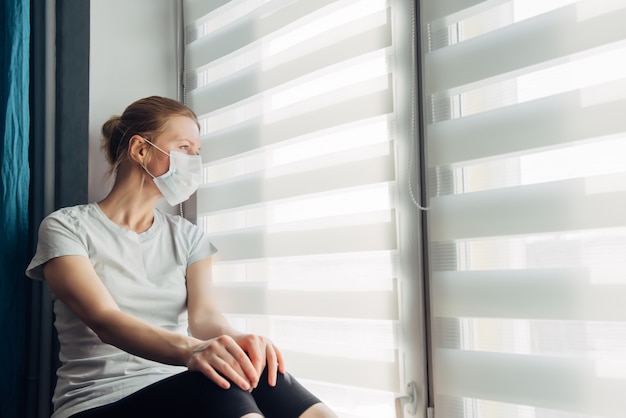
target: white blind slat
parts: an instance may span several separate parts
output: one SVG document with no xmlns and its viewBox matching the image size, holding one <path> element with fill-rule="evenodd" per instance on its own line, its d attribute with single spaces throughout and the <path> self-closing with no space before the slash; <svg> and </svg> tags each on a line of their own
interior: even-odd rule
<svg viewBox="0 0 626 418">
<path fill-rule="evenodd" d="M 252 259 L 270 257 L 288 257 L 295 256 L 366 251 L 385 251 L 397 248 L 395 229 L 395 222 L 390 222 L 313 230 L 298 230 L 287 232 L 268 232 L 263 228 L 252 228 L 225 234 L 212 235 L 211 239 L 220 250 L 218 259 L 225 261 Z"/>
<path fill-rule="evenodd" d="M 549 183 L 463 194 L 444 196 L 432 199 L 431 204 L 433 214 L 431 226 L 431 238 L 436 241 L 442 241 L 468 238 L 510 235 L 611 227 L 620 227 L 626 224 L 626 213 L 621 209 L 626 205 L 625 174 L 616 174 L 599 177 L 590 182 L 586 179 L 572 179 Z M 602 184 L 608 184 L 607 189 L 603 190 Z"/>
<path fill-rule="evenodd" d="M 583 99 L 587 96 L 595 96 L 594 92 L 603 92 L 607 87 L 615 91 L 626 91 L 626 82 L 620 81 L 587 89 L 581 92 L 570 92 L 528 103 L 524 103 L 466 117 L 446 121 L 430 125 L 428 129 L 429 138 L 428 157 L 429 164 L 433 166 L 459 163 L 573 142 L 598 137 L 626 132 L 626 119 L 621 117 L 621 110 L 626 107 L 626 99 L 612 100 L 608 98 L 605 102 L 589 104 Z"/>
<path fill-rule="evenodd" d="M 503 3 L 508 0 L 492 0 L 488 2 L 484 0 L 460 0 L 456 1 L 439 1 L 425 2 L 421 12 L 424 14 L 424 20 L 428 22 L 436 21 L 454 16 L 456 17 L 462 14 L 475 13 L 483 8 L 492 7 L 499 3 Z"/>
<path fill-rule="evenodd" d="M 564 358 L 490 353 L 441 349 L 435 354 L 439 360 L 443 369 L 435 383 L 436 389 L 442 394 L 494 400 L 514 404 L 522 404 L 564 411 L 572 416 L 576 414 L 587 414 L 591 416 L 620 417 L 626 404 L 623 394 L 626 387 L 625 381 L 599 377 L 596 372 L 598 367 L 593 360 L 582 358 Z"/>
<path fill-rule="evenodd" d="M 392 156 L 388 155 L 375 158 L 370 158 L 338 166 L 321 168 L 268 179 L 267 173 L 254 173 L 243 178 L 218 183 L 204 187 L 198 191 L 198 212 L 204 214 L 216 211 L 298 196 L 357 186 L 392 181 L 395 175 Z M 232 193 L 233 187 L 242 192 L 236 194 Z"/>
<path fill-rule="evenodd" d="M 428 92 L 445 91 L 498 77 L 510 77 L 510 73 L 520 70 L 525 72 L 537 66 L 548 65 L 551 61 L 611 43 L 618 42 L 626 38 L 626 27 L 622 24 L 626 17 L 626 9 L 602 15 L 586 20 L 581 20 L 575 4 L 533 18 L 522 21 L 482 36 L 425 54 L 425 71 L 437 75 L 430 80 L 426 87 Z M 587 36 L 591 32 L 595 36 Z M 456 70 L 463 67 L 463 71 Z"/>
<path fill-rule="evenodd" d="M 274 315 L 327 317 L 397 320 L 398 316 L 397 298 L 395 289 L 385 292 L 369 292 L 349 291 L 345 292 L 331 291 L 308 291 L 304 292 L 277 290 L 269 289 L 262 285 L 256 288 L 246 284 L 246 286 L 217 286 L 216 294 L 224 313 L 236 313 L 240 315 Z"/>
<path fill-rule="evenodd" d="M 514 318 L 589 321 L 626 321 L 626 313 L 623 308 L 623 301 L 626 296 L 626 284 L 603 284 L 593 283 L 593 278 L 588 269 L 563 269 L 491 271 L 437 272 L 433 273 L 433 299 L 434 315 L 442 317 L 461 317 Z"/>
<path fill-rule="evenodd" d="M 288 351 L 283 353 L 286 360 L 290 365 L 290 372 L 305 379 L 321 381 L 332 381 L 342 385 L 356 386 L 371 389 L 401 391 L 398 384 L 399 378 L 397 362 L 385 362 L 361 361 L 343 357 L 318 356 Z M 323 363 L 324 367 L 320 367 Z"/>
</svg>

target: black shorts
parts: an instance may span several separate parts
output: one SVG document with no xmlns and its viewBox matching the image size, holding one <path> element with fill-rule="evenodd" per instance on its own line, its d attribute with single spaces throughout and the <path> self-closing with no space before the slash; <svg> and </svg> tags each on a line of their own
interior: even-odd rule
<svg viewBox="0 0 626 418">
<path fill-rule="evenodd" d="M 230 389 L 222 389 L 201 373 L 186 371 L 150 385 L 116 402 L 77 413 L 70 418 L 135 418 L 139 417 L 164 418 L 178 417 L 227 418 L 239 418 L 245 414 L 254 413 L 260 414 L 268 418 L 297 418 L 307 409 L 320 401 L 290 375 L 278 373 L 277 383 L 275 387 L 269 386 L 266 370 L 261 377 L 258 386 L 251 393 L 242 390 L 232 383 Z"/>
</svg>

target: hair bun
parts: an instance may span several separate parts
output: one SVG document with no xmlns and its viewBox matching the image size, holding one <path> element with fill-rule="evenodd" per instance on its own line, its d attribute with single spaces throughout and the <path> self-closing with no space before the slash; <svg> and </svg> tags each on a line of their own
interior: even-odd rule
<svg viewBox="0 0 626 418">
<path fill-rule="evenodd" d="M 102 134 L 102 147 L 105 152 L 108 161 L 111 165 L 117 160 L 117 151 L 119 147 L 119 143 L 121 140 L 120 129 L 121 117 L 118 115 L 114 115 L 104 123 L 101 130 Z"/>
</svg>

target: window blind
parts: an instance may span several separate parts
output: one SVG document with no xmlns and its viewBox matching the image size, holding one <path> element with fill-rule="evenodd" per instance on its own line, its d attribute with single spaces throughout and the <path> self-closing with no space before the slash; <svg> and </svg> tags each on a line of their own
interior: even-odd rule
<svg viewBox="0 0 626 418">
<path fill-rule="evenodd" d="M 426 0 L 422 2 L 422 23 L 427 177 L 430 200 L 431 295 L 433 354 L 433 381 L 436 417 L 483 418 L 621 417 L 626 407 L 626 311 L 623 306 L 626 294 L 626 211 L 626 166 L 622 160 L 626 152 L 626 38 L 626 5 L 623 1 L 577 0 L 462 0 L 446 1 Z"/>
<path fill-rule="evenodd" d="M 243 331 L 267 335 L 282 349 L 289 371 L 343 417 L 395 417 L 394 399 L 402 389 L 399 314 L 396 145 L 391 7 L 386 0 L 243 0 L 210 2 L 193 0 L 183 2 L 186 31 L 186 101 L 200 118 L 204 182 L 197 194 L 197 222 L 208 232 L 219 250 L 214 263 L 214 274 L 219 303 L 233 325 Z"/>
</svg>

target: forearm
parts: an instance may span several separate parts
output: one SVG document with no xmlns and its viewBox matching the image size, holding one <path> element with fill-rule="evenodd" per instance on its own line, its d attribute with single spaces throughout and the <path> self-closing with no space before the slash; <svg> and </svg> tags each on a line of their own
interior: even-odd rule
<svg viewBox="0 0 626 418">
<path fill-rule="evenodd" d="M 127 352 L 152 360 L 168 364 L 185 366 L 190 370 L 202 373 L 223 388 L 228 389 L 232 382 L 244 390 L 248 390 L 258 382 L 258 374 L 242 347 L 238 346 L 233 338 L 222 336 L 215 338 L 199 339 L 191 336 L 183 335 L 153 326 L 137 318 L 119 311 L 107 313 L 107 324 L 101 327 L 96 326 L 98 336 L 105 342 L 113 345 Z"/>
<path fill-rule="evenodd" d="M 221 313 L 213 312 L 212 314 L 198 315 L 198 317 L 190 317 L 189 322 L 191 336 L 201 340 L 207 340 L 225 335 L 235 338 L 244 334 L 232 327 Z"/>
<path fill-rule="evenodd" d="M 200 343 L 198 339 L 170 331 L 150 324 L 129 314 L 119 311 L 112 311 L 99 321 L 90 325 L 102 341 L 117 347 L 132 354 L 155 361 L 172 365 L 186 366 L 196 346 Z"/>
</svg>

